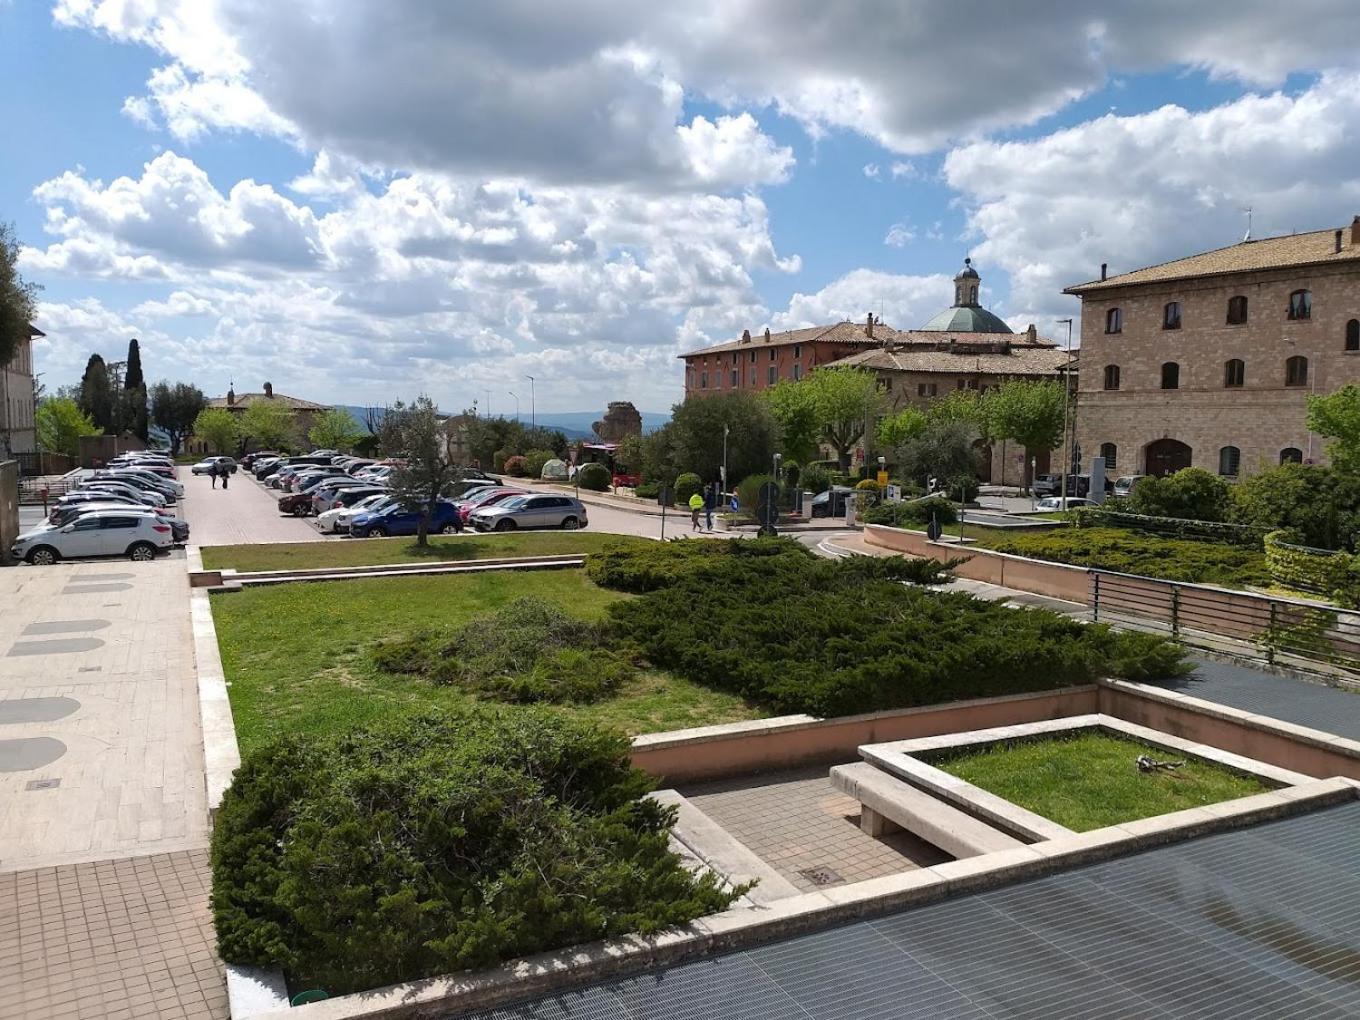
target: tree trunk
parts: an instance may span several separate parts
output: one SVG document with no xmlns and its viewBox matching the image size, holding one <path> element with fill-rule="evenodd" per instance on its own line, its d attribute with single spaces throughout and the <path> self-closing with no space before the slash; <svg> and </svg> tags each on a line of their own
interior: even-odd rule
<svg viewBox="0 0 1360 1020">
<path fill-rule="evenodd" d="M 429 511 L 423 511 L 418 522 L 417 539 L 417 547 L 428 547 L 428 531 Z"/>
</svg>

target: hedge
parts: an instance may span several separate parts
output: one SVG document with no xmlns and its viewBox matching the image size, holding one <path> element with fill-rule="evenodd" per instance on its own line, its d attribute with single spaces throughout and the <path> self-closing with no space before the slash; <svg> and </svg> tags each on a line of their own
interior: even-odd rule
<svg viewBox="0 0 1360 1020">
<path fill-rule="evenodd" d="M 883 503 L 865 510 L 861 519 L 866 523 L 921 530 L 925 528 L 933 514 L 942 526 L 956 523 L 958 519 L 954 505 L 944 498 L 934 498 L 927 500 L 915 500 Z"/>
<path fill-rule="evenodd" d="M 596 462 L 592 462 L 583 465 L 577 470 L 576 480 L 580 487 L 590 490 L 603 492 L 609 490 L 612 484 L 612 477 L 609 470 L 605 465 Z"/>
<path fill-rule="evenodd" d="M 1166 537 L 1216 542 L 1260 548 L 1267 529 L 1247 525 L 1169 517 L 1152 516 L 1144 514 L 1126 512 L 1120 508 L 1127 501 L 1120 501 L 1117 506 L 1079 507 L 1069 512 L 1072 520 L 1078 528 L 1123 528 Z"/>
<path fill-rule="evenodd" d="M 899 584 L 894 572 L 911 561 L 862 557 L 833 562 L 779 551 L 765 556 L 709 554 L 695 565 L 696 554 L 671 545 L 650 550 L 649 593 L 610 606 L 609 617 L 621 640 L 632 641 L 653 664 L 699 683 L 729 690 L 777 712 L 804 712 L 825 717 L 1040 690 L 1092 682 L 1102 675 L 1149 681 L 1184 674 L 1188 668 L 1178 647 L 1157 635 L 1116 632 L 1103 625 L 1087 625 L 1047 610 L 1019 610 L 959 594 L 941 594 Z M 667 574 L 656 561 L 670 555 L 679 567 Z"/>
<path fill-rule="evenodd" d="M 227 963 L 284 968 L 295 987 L 322 986 L 334 995 L 471 968 L 632 932 L 654 933 L 726 907 L 742 889 L 720 889 L 711 873 L 691 873 L 667 845 L 674 812 L 643 798 L 655 783 L 630 764 L 630 742 L 617 731 L 545 709 L 473 710 L 424 714 L 325 739 L 291 735 L 246 758 L 224 798 L 212 834 L 212 904 L 220 954 Z"/>
</svg>

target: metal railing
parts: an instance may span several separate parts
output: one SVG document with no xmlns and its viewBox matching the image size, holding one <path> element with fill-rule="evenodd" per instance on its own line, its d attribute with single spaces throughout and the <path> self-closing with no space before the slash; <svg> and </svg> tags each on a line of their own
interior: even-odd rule
<svg viewBox="0 0 1360 1020">
<path fill-rule="evenodd" d="M 1089 570 L 1088 604 L 1094 620 L 1163 632 L 1188 645 L 1260 659 L 1269 664 L 1300 667 L 1360 681 L 1360 612 L 1315 602 L 1275 597 L 1209 586 L 1099 570 Z"/>
</svg>

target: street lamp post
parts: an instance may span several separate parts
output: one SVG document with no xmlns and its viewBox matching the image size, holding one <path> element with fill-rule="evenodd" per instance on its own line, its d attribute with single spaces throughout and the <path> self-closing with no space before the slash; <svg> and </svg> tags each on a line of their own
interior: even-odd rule
<svg viewBox="0 0 1360 1020">
<path fill-rule="evenodd" d="M 517 394 L 513 391 L 506 391 L 515 401 L 515 419 L 518 424 L 520 418 L 519 401 Z"/>
<path fill-rule="evenodd" d="M 533 375 L 525 375 L 530 382 L 531 386 L 531 427 L 536 428 L 536 413 L 535 390 L 535 381 Z"/>
<path fill-rule="evenodd" d="M 729 426 L 725 424 L 723 428 L 723 452 L 721 474 L 721 484 L 724 496 L 727 490 L 727 451 L 729 430 Z"/>
<path fill-rule="evenodd" d="M 1063 382 L 1064 392 L 1064 414 L 1062 439 L 1063 443 L 1061 472 L 1061 508 L 1067 510 L 1067 481 L 1070 470 L 1071 447 L 1068 442 L 1068 429 L 1069 407 L 1071 400 L 1071 350 L 1073 319 L 1069 318 L 1056 320 L 1067 325 L 1067 356 Z"/>
</svg>

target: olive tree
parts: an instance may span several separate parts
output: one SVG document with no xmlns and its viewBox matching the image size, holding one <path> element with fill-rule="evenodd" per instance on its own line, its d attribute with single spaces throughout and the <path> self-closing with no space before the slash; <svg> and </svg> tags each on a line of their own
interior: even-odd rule
<svg viewBox="0 0 1360 1020">
<path fill-rule="evenodd" d="M 388 408 L 381 425 L 380 442 L 385 454 L 403 461 L 389 477 L 392 496 L 403 508 L 420 514 L 417 530 L 417 546 L 428 546 L 429 524 L 435 507 L 442 493 L 462 477 L 462 468 L 455 459 L 444 426 L 444 421 L 432 400 L 426 396 L 420 396 L 409 405 L 399 401 Z"/>
</svg>

